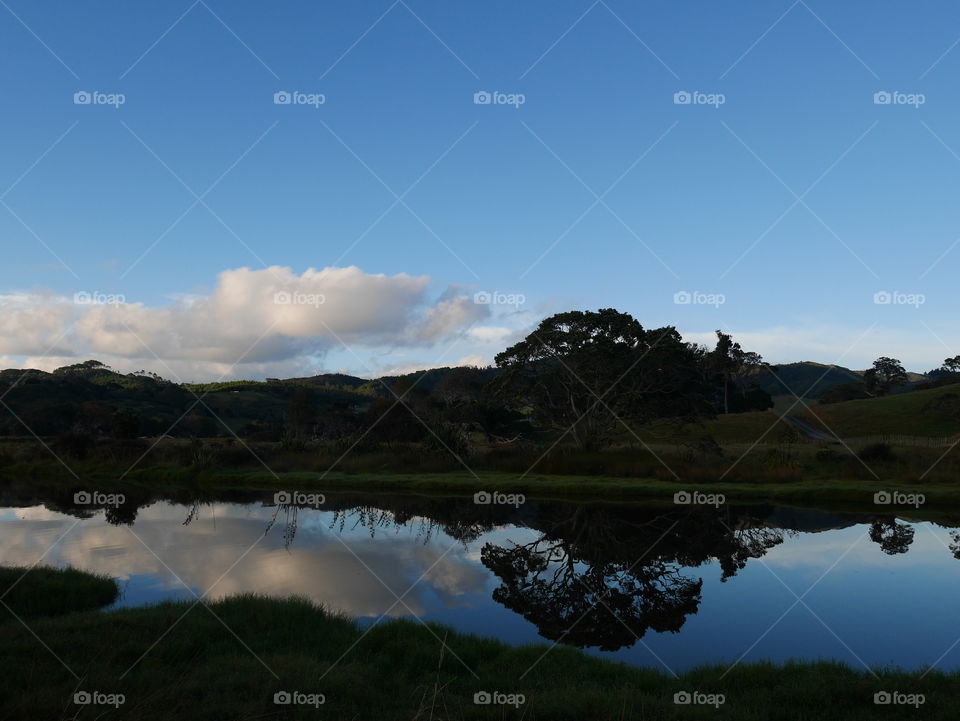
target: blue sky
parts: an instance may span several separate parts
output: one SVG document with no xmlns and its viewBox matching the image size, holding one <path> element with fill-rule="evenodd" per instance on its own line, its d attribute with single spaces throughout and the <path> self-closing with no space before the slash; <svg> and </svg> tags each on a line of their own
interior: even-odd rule
<svg viewBox="0 0 960 721">
<path fill-rule="evenodd" d="M 0 271 L 0 356 L 7 365 L 54 366 L 80 356 L 198 377 L 251 376 L 342 369 L 362 375 L 387 369 L 486 360 L 552 311 L 616 306 L 648 326 L 675 325 L 691 340 L 704 340 L 716 327 L 731 331 L 771 361 L 812 360 L 862 367 L 881 354 L 899 357 L 912 369 L 926 370 L 960 351 L 955 309 L 960 211 L 953 192 L 960 181 L 959 9 L 946 1 L 913 6 L 856 2 L 594 2 L 244 2 L 6 2 L 0 9 L 0 83 L 3 89 L 0 233 L 6 251 Z M 219 274 L 249 267 L 251 296 L 292 278 L 306 292 L 305 270 L 350 266 L 364 272 L 337 310 L 341 320 L 377 275 L 426 277 L 402 307 L 384 291 L 385 313 L 402 308 L 391 333 L 369 315 L 341 330 L 285 318 L 280 339 L 264 318 L 195 352 L 209 333 L 219 332 L 235 299 L 207 302 L 225 284 Z M 60 302 L 80 292 L 121 295 L 127 307 L 66 309 Z M 522 305 L 454 306 L 447 300 L 481 291 L 522 295 Z M 75 92 L 123 94 L 123 105 L 74 104 Z M 277 91 L 324 95 L 323 105 L 274 104 Z M 474 103 L 478 91 L 523 94 L 523 105 Z M 271 350 L 242 357 L 263 330 Z M 676 104 L 677 92 L 693 93 L 711 103 Z M 874 102 L 877 92 L 897 93 L 888 105 Z M 128 330 L 149 350 L 122 342 Z"/>
</svg>

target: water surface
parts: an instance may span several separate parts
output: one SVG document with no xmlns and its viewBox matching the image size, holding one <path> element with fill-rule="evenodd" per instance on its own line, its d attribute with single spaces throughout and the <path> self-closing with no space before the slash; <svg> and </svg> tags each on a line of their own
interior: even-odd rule
<svg viewBox="0 0 960 721">
<path fill-rule="evenodd" d="M 95 509 L 73 505 L 69 495 L 17 497 L 7 493 L 0 503 L 0 563 L 67 565 L 116 577 L 124 590 L 117 605 L 134 606 L 170 599 L 218 598 L 241 592 L 305 596 L 370 624 L 384 617 L 415 617 L 513 643 L 557 642 L 630 663 L 678 671 L 706 662 L 730 664 L 739 660 L 838 659 L 853 665 L 955 668 L 960 664 L 960 628 L 955 607 L 960 594 L 960 522 L 878 514 L 813 511 L 765 506 L 730 508 L 526 503 L 518 508 L 475 505 L 472 500 L 328 494 L 319 509 L 274 504 L 272 493 L 192 502 L 140 498 L 119 508 Z"/>
</svg>

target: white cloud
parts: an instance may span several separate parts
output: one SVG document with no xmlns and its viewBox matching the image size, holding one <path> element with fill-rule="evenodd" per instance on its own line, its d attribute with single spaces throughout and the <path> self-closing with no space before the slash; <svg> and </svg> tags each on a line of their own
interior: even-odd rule
<svg viewBox="0 0 960 721">
<path fill-rule="evenodd" d="M 331 348 L 426 348 L 453 338 L 489 315 L 489 308 L 473 303 L 467 292 L 453 286 L 437 299 L 428 298 L 428 276 L 368 274 L 357 267 L 310 269 L 299 275 L 289 268 L 276 266 L 261 270 L 242 268 L 223 271 L 209 296 L 180 296 L 167 306 L 154 308 L 138 302 L 76 304 L 73 299 L 41 293 L 0 294 L 0 354 L 28 357 L 23 365 L 47 370 L 92 356 L 121 370 L 151 369 L 168 376 L 171 371 L 186 379 L 246 376 L 296 374 L 314 366 Z"/>
</svg>

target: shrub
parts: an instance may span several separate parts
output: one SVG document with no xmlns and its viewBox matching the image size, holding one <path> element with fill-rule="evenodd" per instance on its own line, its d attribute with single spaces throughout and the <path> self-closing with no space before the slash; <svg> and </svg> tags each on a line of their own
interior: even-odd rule
<svg viewBox="0 0 960 721">
<path fill-rule="evenodd" d="M 896 459 L 896 455 L 891 447 L 888 443 L 882 442 L 880 443 L 872 444 L 864 448 L 858 453 L 858 457 L 864 462 L 879 461 L 892 461 Z"/>
</svg>

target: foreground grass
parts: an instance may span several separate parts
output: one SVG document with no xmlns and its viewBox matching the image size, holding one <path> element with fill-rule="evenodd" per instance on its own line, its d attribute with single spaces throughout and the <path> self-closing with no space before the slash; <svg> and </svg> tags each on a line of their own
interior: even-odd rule
<svg viewBox="0 0 960 721">
<path fill-rule="evenodd" d="M 0 608 L 0 620 L 27 619 L 65 614 L 69 612 L 96 609 L 113 602 L 118 597 L 118 590 L 114 581 L 108 577 L 95 575 L 72 569 L 56 569 L 44 567 L 29 568 L 23 567 L 0 567 L 0 591 L 5 608 Z"/>
<path fill-rule="evenodd" d="M 732 671 L 716 666 L 698 668 L 674 678 L 654 669 L 641 669 L 592 658 L 570 648 L 540 645 L 517 647 L 407 620 L 386 621 L 365 633 L 354 622 L 301 599 L 274 600 L 241 595 L 204 606 L 175 603 L 103 613 L 87 612 L 30 622 L 35 636 L 18 623 L 0 624 L 2 718 L 33 719 L 79 718 L 182 719 L 324 718 L 329 719 L 678 719 L 717 718 L 759 721 L 806 719 L 854 719 L 898 718 L 953 719 L 960 711 L 960 698 L 955 692 L 958 674 L 879 671 L 877 678 L 835 662 L 737 665 Z M 874 706 L 872 697 L 881 690 L 926 695 L 919 712 L 912 706 Z M 482 691 L 524 695 L 520 706 L 474 704 L 474 695 Z M 674 704 L 676 692 L 725 695 L 722 706 Z M 324 695 L 322 706 L 274 704 L 277 692 Z M 121 705 L 76 705 L 74 693 L 123 694 Z"/>
</svg>

